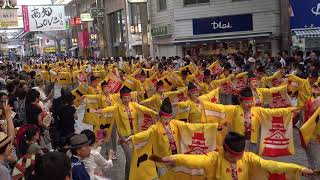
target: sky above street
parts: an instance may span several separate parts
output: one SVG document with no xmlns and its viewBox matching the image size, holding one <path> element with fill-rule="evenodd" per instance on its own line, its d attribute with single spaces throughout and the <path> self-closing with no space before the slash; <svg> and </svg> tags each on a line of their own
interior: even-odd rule
<svg viewBox="0 0 320 180">
<path fill-rule="evenodd" d="M 50 0 L 17 0 L 17 4 L 20 5 L 45 5 L 52 4 L 52 1 Z"/>
</svg>

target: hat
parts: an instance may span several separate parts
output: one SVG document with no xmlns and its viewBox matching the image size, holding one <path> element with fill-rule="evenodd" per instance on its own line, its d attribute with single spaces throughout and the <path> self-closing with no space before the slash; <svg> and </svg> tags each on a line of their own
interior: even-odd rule
<svg viewBox="0 0 320 180">
<path fill-rule="evenodd" d="M 91 82 L 97 80 L 97 76 L 96 78 L 93 74 L 90 78 Z"/>
<path fill-rule="evenodd" d="M 90 143 L 86 135 L 84 134 L 76 134 L 78 135 L 73 135 L 75 136 L 71 137 L 70 141 L 71 149 L 81 148 L 81 147 L 89 145 Z"/>
<path fill-rule="evenodd" d="M 256 61 L 253 57 L 249 57 L 248 62 L 255 63 Z"/>
<path fill-rule="evenodd" d="M 231 155 L 236 156 L 241 156 L 243 154 L 245 147 L 245 137 L 237 133 L 233 132 L 229 132 L 226 136 L 224 140 L 223 146 L 224 150 L 225 151 L 229 152 Z"/>
<path fill-rule="evenodd" d="M 252 100 L 253 96 L 253 94 L 251 88 L 247 87 L 245 88 L 240 91 L 240 96 L 242 100 Z"/>
<path fill-rule="evenodd" d="M 164 67 L 165 66 L 161 63 L 159 63 L 158 68 L 159 68 L 163 69 Z"/>
<path fill-rule="evenodd" d="M 120 90 L 120 95 L 123 96 L 130 95 L 131 91 L 131 89 L 126 86 L 123 86 Z"/>
<path fill-rule="evenodd" d="M 248 79 L 251 80 L 256 80 L 257 77 L 254 73 L 250 72 L 248 74 Z"/>
<path fill-rule="evenodd" d="M 169 98 L 168 97 L 164 99 L 160 108 L 160 110 L 159 114 L 162 116 L 163 116 L 167 118 L 171 118 L 172 116 L 172 105 Z"/>
<path fill-rule="evenodd" d="M 13 138 L 12 136 L 7 136 L 7 134 L 3 132 L 0 132 L 0 148 L 4 147 L 5 146 L 10 143 Z"/>
<path fill-rule="evenodd" d="M 188 87 L 188 91 L 193 91 L 198 90 L 197 86 L 195 86 L 195 84 L 191 82 L 189 82 Z"/>
<path fill-rule="evenodd" d="M 102 87 L 104 87 L 108 85 L 108 82 L 107 81 L 103 81 L 101 84 Z"/>
<path fill-rule="evenodd" d="M 140 74 L 141 75 L 146 75 L 146 73 L 142 70 Z"/>
<path fill-rule="evenodd" d="M 165 85 L 164 84 L 162 80 L 161 80 L 159 80 L 156 85 L 157 87 Z"/>
<path fill-rule="evenodd" d="M 209 69 L 205 69 L 204 72 L 204 76 L 206 77 L 211 76 L 211 73 Z"/>
</svg>

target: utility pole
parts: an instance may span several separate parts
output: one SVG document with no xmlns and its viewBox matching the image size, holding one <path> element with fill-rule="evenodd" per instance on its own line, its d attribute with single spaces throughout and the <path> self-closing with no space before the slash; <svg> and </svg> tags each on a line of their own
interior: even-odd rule
<svg viewBox="0 0 320 180">
<path fill-rule="evenodd" d="M 106 46 L 104 30 L 104 17 L 98 17 L 97 19 L 98 29 L 99 45 L 100 53 L 100 57 L 106 57 L 106 50 L 107 52 Z M 96 7 L 99 8 L 104 7 L 104 0 L 96 0 Z"/>
<path fill-rule="evenodd" d="M 142 40 L 142 51 L 145 58 L 146 56 L 146 58 L 150 56 L 150 49 L 148 41 L 148 13 L 147 2 L 143 2 L 145 3 L 140 3 L 140 12 L 141 22 Z"/>
<path fill-rule="evenodd" d="M 280 0 L 280 20 L 281 38 L 281 49 L 284 50 L 290 50 L 291 39 L 290 34 L 291 34 L 290 31 L 291 31 L 290 28 L 289 9 L 288 11 L 289 5 L 289 0 Z"/>
</svg>

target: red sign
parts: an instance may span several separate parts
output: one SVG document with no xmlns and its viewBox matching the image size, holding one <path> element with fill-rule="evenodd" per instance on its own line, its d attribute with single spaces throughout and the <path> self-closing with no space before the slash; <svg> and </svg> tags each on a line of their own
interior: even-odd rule
<svg viewBox="0 0 320 180">
<path fill-rule="evenodd" d="M 73 26 L 74 26 L 74 19 L 70 19 L 69 18 L 68 23 L 70 27 Z"/>
<path fill-rule="evenodd" d="M 28 7 L 29 6 L 23 5 L 22 8 L 23 20 L 24 28 L 24 32 L 28 32 L 30 31 L 29 22 Z"/>
<path fill-rule="evenodd" d="M 81 23 L 81 18 L 79 17 L 74 17 L 73 22 L 74 20 L 73 24 L 76 25 L 80 25 Z"/>
</svg>

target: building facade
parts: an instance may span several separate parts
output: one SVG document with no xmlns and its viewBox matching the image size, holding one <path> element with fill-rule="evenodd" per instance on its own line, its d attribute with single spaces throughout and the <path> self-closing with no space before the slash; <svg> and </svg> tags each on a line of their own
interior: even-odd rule
<svg viewBox="0 0 320 180">
<path fill-rule="evenodd" d="M 154 49 L 155 56 L 159 56 L 210 55 L 224 53 L 230 53 L 238 51 L 248 52 L 248 51 L 261 53 L 266 51 L 274 55 L 279 51 L 280 21 L 280 5 L 279 0 L 271 0 L 267 1 L 263 0 L 152 0 L 150 3 L 152 44 Z"/>
</svg>

